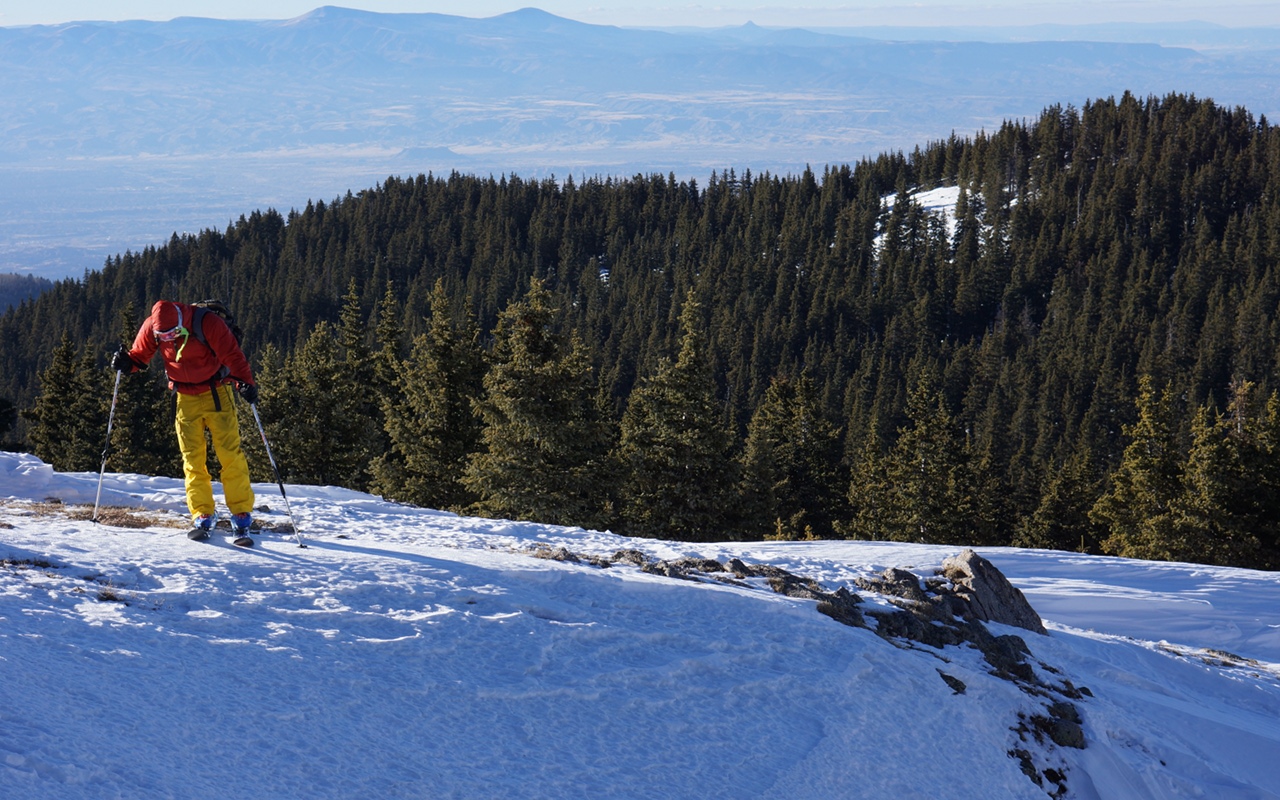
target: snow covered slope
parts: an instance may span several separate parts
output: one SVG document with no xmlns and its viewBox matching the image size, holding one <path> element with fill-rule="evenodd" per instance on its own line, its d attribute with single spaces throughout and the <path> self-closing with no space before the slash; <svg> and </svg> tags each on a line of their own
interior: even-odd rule
<svg viewBox="0 0 1280 800">
<path fill-rule="evenodd" d="M 815 612 L 815 602 L 776 594 L 758 577 L 734 582 L 672 579 L 620 561 L 610 566 L 535 557 L 557 547 L 602 559 L 629 548 L 659 560 L 690 556 L 775 565 L 833 590 L 897 565 L 925 578 L 960 549 L 867 542 L 683 544 L 517 522 L 462 518 L 334 488 L 288 487 L 307 549 L 283 533 L 262 532 L 253 550 L 188 540 L 180 481 L 133 475 L 107 475 L 103 504 L 143 509 L 133 521 L 114 509 L 102 525 L 87 521 L 98 475 L 56 473 L 30 455 L 0 455 L 0 798 L 180 797 L 185 798 L 445 798 L 1046 797 L 1057 785 L 1037 786 L 1021 769 L 1025 762 L 1064 777 L 1069 796 L 1087 798 L 1280 798 L 1280 576 L 1270 573 L 1010 549 L 981 551 L 1022 590 L 1047 623 L 1048 636 L 991 624 L 992 633 L 1022 637 L 1039 678 L 1089 689 L 1076 701 L 1087 746 L 1081 751 L 1032 734 L 1025 722 L 1052 700 L 996 675 L 977 649 L 894 642 Z M 278 491 L 264 483 L 258 501 L 277 509 Z M 889 607 L 884 597 L 862 592 L 864 608 Z M 258 516 L 269 525 L 288 521 L 274 509 Z"/>
</svg>

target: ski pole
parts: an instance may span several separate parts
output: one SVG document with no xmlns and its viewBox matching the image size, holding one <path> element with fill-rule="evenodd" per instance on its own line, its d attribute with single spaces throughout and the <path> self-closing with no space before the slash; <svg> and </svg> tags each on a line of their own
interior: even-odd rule
<svg viewBox="0 0 1280 800">
<path fill-rule="evenodd" d="M 251 403 L 250 406 L 272 469 L 286 506 L 287 511 L 294 529 L 295 538 L 300 548 L 308 547 L 302 541 L 298 527 L 293 515 L 291 509 L 280 474 L 273 456 L 255 403 Z"/>
<path fill-rule="evenodd" d="M 104 473 L 110 447 L 112 426 L 122 372 L 117 369 L 108 420 L 106 438 L 106 442 L 103 450 L 94 509 L 92 519 L 93 523 L 98 523 L 98 517 Z"/>
</svg>

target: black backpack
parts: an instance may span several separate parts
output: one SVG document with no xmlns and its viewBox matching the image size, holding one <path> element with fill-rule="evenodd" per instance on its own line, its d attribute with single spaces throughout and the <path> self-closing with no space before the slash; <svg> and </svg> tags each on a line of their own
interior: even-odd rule
<svg viewBox="0 0 1280 800">
<path fill-rule="evenodd" d="M 236 340 L 237 344 L 242 344 L 243 336 L 242 330 L 235 321 L 234 316 L 223 301 L 214 299 L 202 301 L 192 304 L 195 309 L 191 327 L 191 334 L 202 344 L 208 346 L 203 329 L 204 315 L 211 312 L 216 314 L 224 321 Z"/>
</svg>

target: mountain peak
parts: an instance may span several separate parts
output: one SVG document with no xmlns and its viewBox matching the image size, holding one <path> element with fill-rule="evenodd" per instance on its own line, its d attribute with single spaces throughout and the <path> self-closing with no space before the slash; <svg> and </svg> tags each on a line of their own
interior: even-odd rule
<svg viewBox="0 0 1280 800">
<path fill-rule="evenodd" d="M 319 21 L 328 22 L 337 22 L 349 20 L 366 20 L 379 16 L 378 12 L 373 12 L 337 6 L 321 6 L 311 11 L 285 21 L 286 24 L 294 24 Z"/>
<path fill-rule="evenodd" d="M 496 16 L 511 19 L 536 19 L 540 20 L 551 19 L 561 20 L 562 18 L 536 7 L 524 7 L 519 9 L 501 14 Z"/>
<path fill-rule="evenodd" d="M 488 19 L 514 23 L 523 26 L 554 25 L 572 25 L 586 27 L 597 27 L 553 14 L 544 10 L 534 7 L 526 7 L 494 16 Z"/>
</svg>

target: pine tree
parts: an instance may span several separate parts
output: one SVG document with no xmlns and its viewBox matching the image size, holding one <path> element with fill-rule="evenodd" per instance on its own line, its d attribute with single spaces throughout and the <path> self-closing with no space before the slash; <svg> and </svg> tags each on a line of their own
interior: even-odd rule
<svg viewBox="0 0 1280 800">
<path fill-rule="evenodd" d="M 48 367 L 40 373 L 41 392 L 34 406 L 22 414 L 30 425 L 28 435 L 36 455 L 59 471 L 97 471 L 101 464 L 101 455 L 105 444 L 106 418 L 110 398 L 94 359 L 88 351 L 77 357 L 77 347 L 65 332 Z"/>
<path fill-rule="evenodd" d="M 394 291 L 392 282 L 388 279 L 383 299 L 377 310 L 376 338 L 379 346 L 373 356 L 374 381 L 382 422 L 382 430 L 386 444 L 381 453 L 376 455 L 370 467 L 371 490 L 393 499 L 401 498 L 404 493 L 404 455 L 394 444 L 392 415 L 406 403 L 406 395 L 398 376 L 405 362 L 405 327 L 400 315 L 400 305 Z"/>
<path fill-rule="evenodd" d="M 888 537 L 893 540 L 931 543 L 959 543 L 965 541 L 963 533 L 958 531 L 954 498 L 959 488 L 957 484 L 960 444 L 954 429 L 955 423 L 941 393 L 925 380 L 908 397 L 907 413 L 911 423 L 900 432 L 898 440 L 888 457 L 886 471 L 889 484 L 887 503 L 896 513 Z"/>
<path fill-rule="evenodd" d="M 1099 494 L 1098 487 L 1101 481 L 1091 463 L 1087 451 L 1080 450 L 1053 474 L 1036 510 L 1020 526 L 1012 542 L 1014 546 L 1094 553 L 1099 552 L 1099 543 L 1102 537 L 1099 528 L 1088 515 Z"/>
<path fill-rule="evenodd" d="M 600 489 L 609 443 L 609 430 L 598 414 L 593 373 L 581 341 L 555 332 L 556 311 L 542 282 L 534 278 L 526 295 L 499 313 L 490 368 L 483 381 L 485 396 L 476 406 L 483 421 L 482 450 L 469 458 L 462 484 L 479 498 L 471 508 L 477 514 L 566 525 L 601 526 L 606 520 Z"/>
<path fill-rule="evenodd" d="M 1260 541 L 1261 553 L 1258 562 L 1250 566 L 1274 571 L 1280 569 L 1280 392 L 1273 392 L 1268 399 L 1263 412 L 1258 418 L 1256 439 L 1257 451 L 1248 465 L 1247 480 L 1251 487 L 1255 513 L 1260 523 L 1254 531 Z"/>
<path fill-rule="evenodd" d="M 850 499 L 863 514 L 871 511 L 880 530 L 872 532 L 875 537 L 910 542 L 960 544 L 990 544 L 991 534 L 982 532 L 993 527 L 989 502 L 977 494 L 983 490 L 983 482 L 974 469 L 972 455 L 942 394 L 936 387 L 929 373 L 925 370 L 908 396 L 907 411 L 909 422 L 899 432 L 898 440 L 876 468 L 872 481 L 855 472 L 855 480 L 867 481 L 866 485 L 850 487 Z M 855 521 L 854 530 L 860 534 L 869 527 L 870 520 Z"/>
<path fill-rule="evenodd" d="M 0 449 L 5 449 L 14 444 L 7 442 L 7 436 L 12 429 L 18 418 L 17 409 L 11 401 L 0 396 Z"/>
<path fill-rule="evenodd" d="M 259 403 L 266 431 L 281 470 L 289 480 L 300 483 L 345 486 L 358 489 L 367 488 L 367 473 L 377 436 L 375 421 L 366 414 L 369 386 L 355 384 L 332 325 L 321 321 L 299 350 L 285 360 L 280 376 L 270 375 L 270 382 L 264 379 Z"/>
<path fill-rule="evenodd" d="M 70 407 L 76 363 L 76 349 L 68 334 L 64 333 L 58 346 L 53 350 L 51 363 L 40 374 L 40 393 L 33 407 L 23 411 L 23 417 L 29 422 L 28 438 L 31 442 L 34 454 L 56 468 L 62 468 L 69 460 L 66 454 L 68 444 L 64 433 L 71 429 L 73 423 Z"/>
<path fill-rule="evenodd" d="M 1170 512 L 1173 536 L 1171 541 L 1163 543 L 1168 557 L 1176 560 L 1223 564 L 1254 563 L 1259 555 L 1259 543 L 1251 528 L 1254 521 L 1247 510 L 1245 453 L 1249 448 L 1242 419 L 1241 430 L 1233 430 L 1234 426 L 1206 404 L 1199 409 L 1192 425 L 1192 444 L 1183 468 L 1183 491 L 1173 502 Z"/>
<path fill-rule="evenodd" d="M 676 361 L 662 360 L 655 374 L 632 392 L 623 417 L 617 455 L 622 473 L 622 523 L 627 533 L 692 541 L 708 541 L 726 538 L 732 523 L 731 500 L 735 479 L 730 436 L 723 426 L 723 408 L 718 401 L 699 319 L 700 307 L 690 294 L 681 313 L 682 340 Z"/>
<path fill-rule="evenodd" d="M 471 406 L 481 397 L 485 361 L 477 343 L 478 335 L 473 320 L 460 330 L 453 325 L 451 307 L 441 281 L 437 283 L 431 299 L 432 316 L 428 332 L 416 338 L 409 360 L 394 366 L 394 393 L 384 405 L 386 432 L 390 441 L 389 450 L 374 461 L 375 489 L 393 499 L 423 506 L 461 511 L 477 499 L 461 482 L 468 458 L 479 449 L 481 425 Z"/>
<path fill-rule="evenodd" d="M 843 505 L 840 489 L 840 445 L 838 428 L 822 417 L 813 383 L 806 375 L 797 379 L 775 378 L 750 423 L 742 460 L 741 503 L 744 534 L 758 538 L 769 536 L 785 539 L 832 538 L 834 522 Z"/>
<path fill-rule="evenodd" d="M 1240 566 L 1270 564 L 1269 543 L 1273 543 L 1280 526 L 1280 502 L 1274 495 L 1280 487 L 1280 463 L 1268 444 L 1268 427 L 1277 408 L 1275 394 L 1263 413 L 1253 409 L 1255 388 L 1251 382 L 1234 382 L 1226 417 L 1214 412 L 1207 403 L 1198 411 L 1192 427 L 1192 444 L 1184 468 L 1184 491 L 1174 504 L 1173 512 L 1179 537 L 1171 554 L 1180 560 Z"/>
<path fill-rule="evenodd" d="M 101 467 L 103 451 L 107 444 L 106 433 L 112 390 L 107 378 L 108 370 L 104 369 L 90 349 L 86 347 L 76 366 L 71 401 L 73 427 L 69 434 L 69 470 L 97 470 Z"/>
<path fill-rule="evenodd" d="M 1167 389 L 1157 393 L 1150 376 L 1143 376 L 1139 381 L 1138 420 L 1124 429 L 1124 435 L 1131 441 L 1124 451 L 1121 463 L 1111 477 L 1109 490 L 1096 502 L 1090 513 L 1090 519 L 1105 530 L 1106 537 L 1101 544 L 1104 552 L 1131 558 L 1169 559 L 1181 549 L 1173 542 L 1173 504 L 1183 491 L 1181 459 L 1177 450 L 1173 419 L 1172 399 Z"/>
<path fill-rule="evenodd" d="M 348 387 L 353 387 L 354 412 L 369 421 L 368 429 L 363 433 L 369 439 L 360 445 L 368 450 L 369 458 L 386 451 L 387 445 L 383 431 L 384 425 L 382 407 L 383 391 L 378 379 L 378 363 L 374 358 L 366 339 L 367 333 L 361 311 L 361 300 L 356 280 L 351 278 L 340 315 L 338 339 L 341 346 L 344 371 L 342 384 L 334 389 L 344 390 Z"/>
<path fill-rule="evenodd" d="M 880 451 L 876 431 L 878 426 L 873 420 L 869 425 L 869 433 L 863 440 L 863 448 L 852 459 L 849 488 L 846 498 L 849 516 L 847 520 L 837 525 L 837 531 L 843 538 L 863 540 L 885 540 L 891 523 L 891 511 L 886 505 L 889 500 L 890 485 L 886 470 L 887 460 Z"/>
<path fill-rule="evenodd" d="M 385 402 L 394 389 L 399 367 L 404 359 L 405 339 L 406 333 L 400 305 L 396 296 L 392 283 L 388 280 L 383 298 L 378 308 L 378 318 L 375 332 L 379 349 L 373 354 L 374 381 L 380 395 L 384 401 L 381 405 L 385 406 Z M 437 288 L 443 295 L 443 281 L 437 281 Z M 443 299 L 448 303 L 448 298 L 446 294 Z"/>
</svg>

